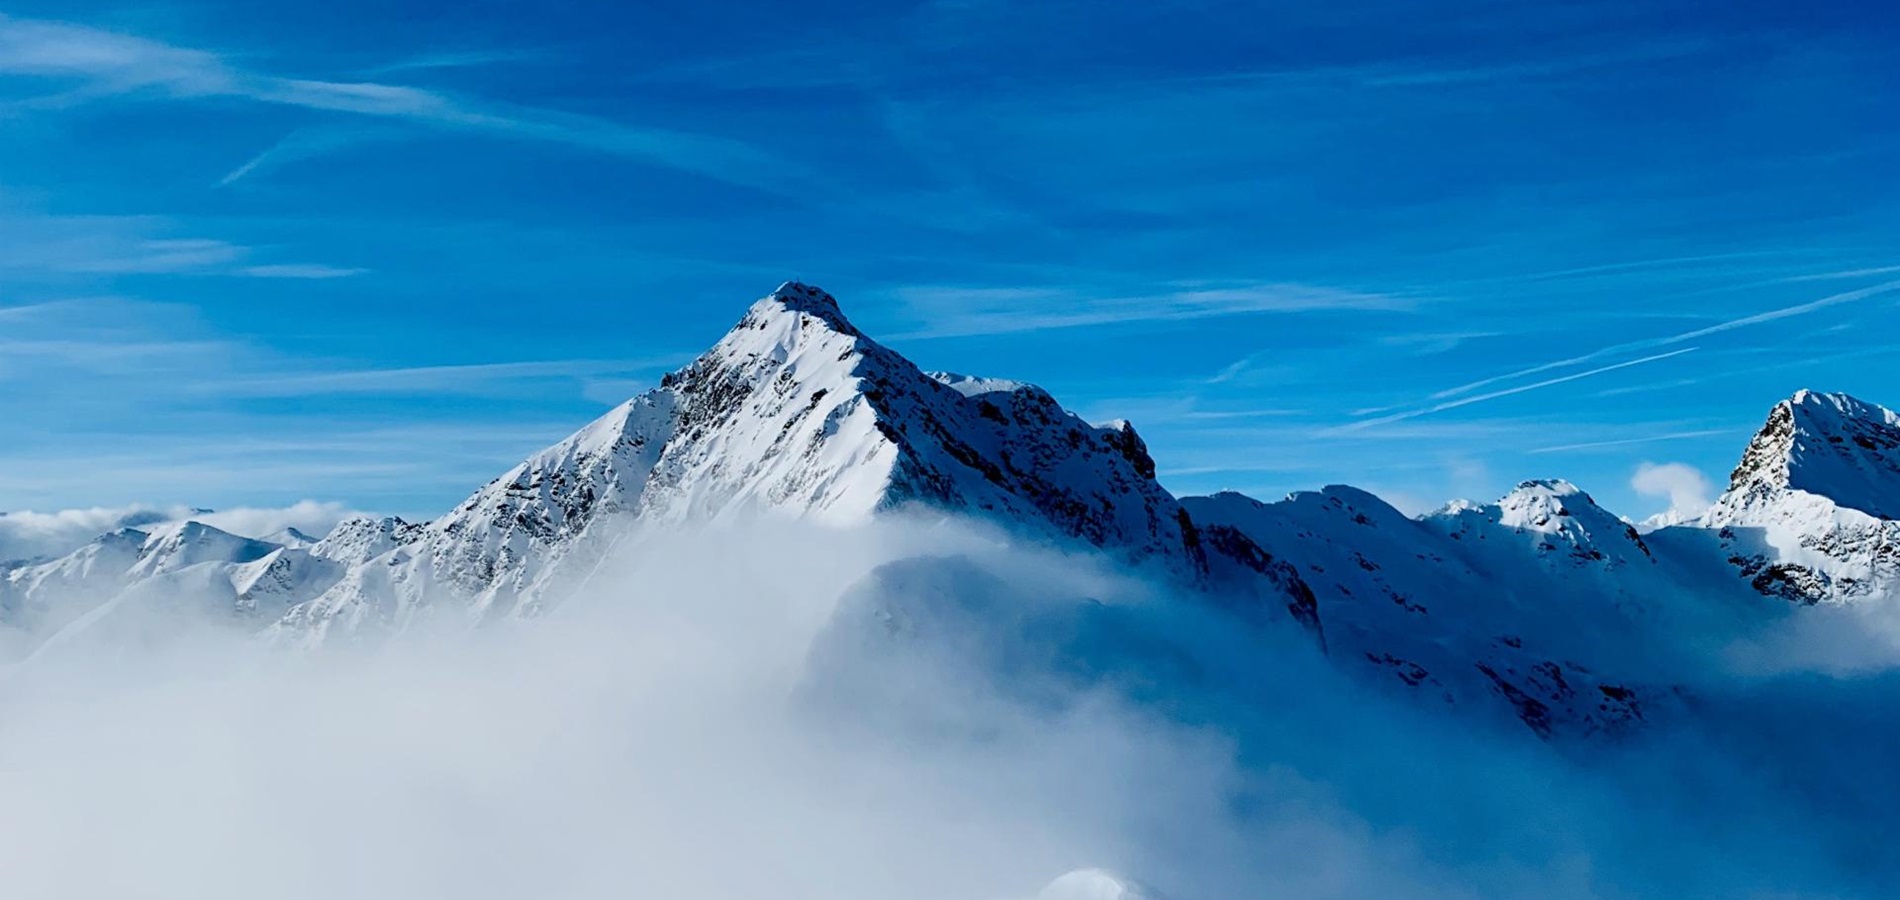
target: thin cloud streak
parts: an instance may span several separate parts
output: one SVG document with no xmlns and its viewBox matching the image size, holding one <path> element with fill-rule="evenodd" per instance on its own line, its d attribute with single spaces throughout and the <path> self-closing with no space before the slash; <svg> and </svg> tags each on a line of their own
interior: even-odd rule
<svg viewBox="0 0 1900 900">
<path fill-rule="evenodd" d="M 1352 423 L 1328 430 L 1329 432 L 1356 431 L 1522 393 L 1570 382 L 1635 366 L 1656 362 L 1694 352 L 1698 349 L 1691 347 L 1631 360 L 1559 377 L 1437 404 L 1423 408 Z"/>
<path fill-rule="evenodd" d="M 11 215 L 0 212 L 0 272 L 27 272 L 42 276 L 231 275 L 264 278 L 334 278 L 367 273 L 365 269 L 310 262 L 274 263 L 251 263 L 254 247 L 217 238 L 167 235 L 180 229 L 177 223 L 163 217 L 130 215 Z"/>
<path fill-rule="evenodd" d="M 676 354 L 635 360 L 560 360 L 470 364 L 298 373 L 247 378 L 228 378 L 207 386 L 209 390 L 243 396 L 282 397 L 336 394 L 409 393 L 415 392 L 483 394 L 499 381 L 557 378 L 583 378 L 607 374 L 638 372 L 670 367 L 691 359 L 689 355 Z"/>
<path fill-rule="evenodd" d="M 363 73 L 368 76 L 375 77 L 402 72 L 485 67 L 499 64 L 544 61 L 552 57 L 548 52 L 520 49 L 491 49 L 427 54 L 374 67 Z"/>
<path fill-rule="evenodd" d="M 319 264 L 277 264 L 250 266 L 236 270 L 235 274 L 250 277 L 284 279 L 325 280 L 352 277 L 366 274 L 371 271 L 365 268 L 341 267 Z"/>
<path fill-rule="evenodd" d="M 1437 400 L 1455 396 L 1496 383 L 1581 364 L 1618 353 L 1658 348 L 1738 329 L 1791 317 L 1900 290 L 1900 281 L 1889 281 L 1874 286 L 1835 294 L 1805 303 L 1770 310 L 1665 337 L 1616 344 L 1587 353 L 1471 382 L 1431 394 L 1428 399 Z"/>
<path fill-rule="evenodd" d="M 1232 363 L 1203 383 L 1207 385 L 1215 385 L 1231 382 L 1246 372 L 1260 359 L 1267 354 L 1264 350 L 1242 358 Z"/>
<path fill-rule="evenodd" d="M 1102 296 L 1070 289 L 960 288 L 915 288 L 899 291 L 897 296 L 914 314 L 928 323 L 926 327 L 891 339 L 927 339 L 981 336 L 1143 322 L 1192 320 L 1256 314 L 1331 311 L 1407 311 L 1415 306 L 1411 300 L 1394 296 L 1298 284 L 1276 283 L 1235 287 L 1186 289 L 1136 296 Z"/>
<path fill-rule="evenodd" d="M 68 261 L 62 267 L 65 271 L 92 274 L 169 274 L 233 264 L 247 254 L 248 248 L 220 240 L 204 238 L 143 239 L 122 247 L 107 248 L 105 253 Z"/>
<path fill-rule="evenodd" d="M 233 97 L 264 103 L 368 116 L 580 147 L 633 158 L 744 187 L 778 193 L 814 177 L 746 142 L 706 134 L 626 125 L 584 115 L 460 99 L 429 90 L 372 82 L 342 82 L 281 77 L 235 68 L 217 54 L 64 22 L 25 20 L 0 16 L 0 74 L 83 81 L 85 89 L 55 96 L 57 102 L 74 103 L 103 96 L 157 94 L 174 99 Z M 225 184 L 241 179 L 264 160 L 261 155 L 223 178 Z"/>
<path fill-rule="evenodd" d="M 1735 429 L 1706 429 L 1700 430 L 1677 432 L 1652 436 L 1635 438 L 1584 442 L 1535 448 L 1524 451 L 1530 454 L 1544 454 L 1617 447 L 1694 438 L 1734 435 L 1744 433 Z"/>
</svg>

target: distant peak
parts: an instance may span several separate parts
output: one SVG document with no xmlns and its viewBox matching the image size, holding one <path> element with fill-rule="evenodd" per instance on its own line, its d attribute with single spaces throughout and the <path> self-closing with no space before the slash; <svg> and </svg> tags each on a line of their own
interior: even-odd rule
<svg viewBox="0 0 1900 900">
<path fill-rule="evenodd" d="M 1572 483 L 1563 479 L 1534 479 L 1521 482 L 1512 493 L 1517 494 L 1549 495 L 1559 497 L 1569 497 L 1583 494 L 1582 490 Z M 1590 500 L 1585 494 L 1582 499 Z"/>
<path fill-rule="evenodd" d="M 175 534 L 181 540 L 196 540 L 209 536 L 226 534 L 222 530 L 196 520 L 187 520 L 177 527 Z"/>
<path fill-rule="evenodd" d="M 410 523 L 397 516 L 378 516 L 365 513 L 352 513 L 339 520 L 330 533 L 334 535 L 355 531 L 394 531 L 409 527 Z"/>
<path fill-rule="evenodd" d="M 1507 523 L 1522 520 L 1535 522 L 1548 516 L 1566 517 L 1576 514 L 1586 514 L 1596 517 L 1614 517 L 1600 507 L 1590 495 L 1571 482 L 1561 479 L 1537 479 L 1525 481 L 1499 501 L 1498 506 Z"/>
</svg>

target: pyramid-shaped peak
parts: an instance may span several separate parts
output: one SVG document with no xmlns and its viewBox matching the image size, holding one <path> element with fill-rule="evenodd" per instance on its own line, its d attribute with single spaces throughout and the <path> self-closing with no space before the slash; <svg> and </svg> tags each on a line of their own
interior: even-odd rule
<svg viewBox="0 0 1900 900">
<path fill-rule="evenodd" d="M 1797 491 L 1825 497 L 1839 505 L 1885 519 L 1900 518 L 1900 414 L 1846 394 L 1802 390 L 1774 405 L 1760 430 L 1753 437 L 1733 473 L 1722 503 L 1727 506 L 1771 500 L 1782 492 Z"/>
<path fill-rule="evenodd" d="M 161 541 L 168 541 L 181 544 L 212 540 L 226 540 L 237 541 L 245 539 L 229 533 L 193 518 L 167 527 L 151 530 L 151 540 L 155 543 Z"/>
<path fill-rule="evenodd" d="M 662 378 L 661 389 L 713 396 L 732 395 L 738 384 L 781 378 L 798 382 L 815 380 L 828 382 L 859 375 L 858 366 L 868 356 L 877 356 L 886 368 L 902 361 L 870 339 L 845 318 L 833 296 L 820 288 L 792 280 L 753 303 L 742 318 L 720 340 L 689 365 Z M 816 386 L 832 390 L 842 385 L 821 384 Z"/>
<path fill-rule="evenodd" d="M 280 546 L 302 549 L 319 542 L 320 538 L 312 536 L 293 526 L 286 526 L 259 538 L 266 542 L 276 544 Z"/>
</svg>

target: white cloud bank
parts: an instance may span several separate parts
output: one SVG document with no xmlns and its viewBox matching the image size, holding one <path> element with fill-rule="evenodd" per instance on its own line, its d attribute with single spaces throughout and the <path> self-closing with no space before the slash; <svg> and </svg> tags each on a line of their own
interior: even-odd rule
<svg viewBox="0 0 1900 900">
<path fill-rule="evenodd" d="M 1086 558 L 1013 548 L 962 528 L 888 522 L 862 533 L 785 527 L 659 536 L 600 573 L 584 596 L 520 626 L 414 634 L 388 646 L 300 656 L 214 635 L 159 651 L 78 641 L 0 678 L 0 867 L 12 895 L 87 900 L 132 896 L 302 900 L 664 897 L 685 900 L 1026 900 L 1063 873 L 1097 867 L 1128 874 L 1174 900 L 1262 897 L 1345 898 L 1864 896 L 1896 873 L 1888 849 L 1899 743 L 1880 703 L 1841 721 L 1853 703 L 1790 703 L 1791 686 L 1726 732 L 1671 728 L 1568 756 L 1517 731 L 1500 732 L 1355 689 L 1295 630 L 1262 633 Z M 1746 710 L 1758 697 L 1744 692 L 1710 696 L 1711 707 Z"/>
</svg>

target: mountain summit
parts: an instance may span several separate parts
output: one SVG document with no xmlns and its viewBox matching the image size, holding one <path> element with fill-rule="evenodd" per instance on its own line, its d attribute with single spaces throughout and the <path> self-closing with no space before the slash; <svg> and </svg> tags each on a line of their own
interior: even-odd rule
<svg viewBox="0 0 1900 900">
<path fill-rule="evenodd" d="M 1762 428 L 1750 442 L 1730 480 L 1727 502 L 1736 503 L 1756 502 L 1791 490 L 1820 496 L 1840 506 L 1883 519 L 1900 519 L 1900 414 L 1844 394 L 1802 390 L 1775 405 Z"/>
<path fill-rule="evenodd" d="M 1697 524 L 1715 529 L 1724 555 L 1759 592 L 1805 603 L 1847 601 L 1890 596 L 1900 591 L 1900 444 L 1900 416 L 1883 407 L 1845 395 L 1802 390 L 1774 406 L 1761 429 L 1749 443 L 1724 493 Z"/>
</svg>

